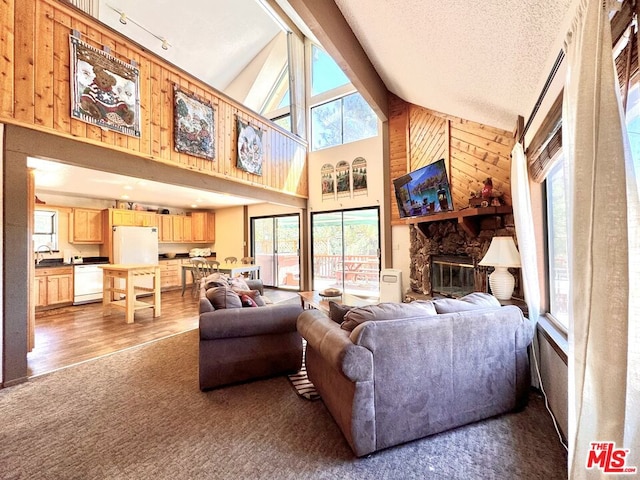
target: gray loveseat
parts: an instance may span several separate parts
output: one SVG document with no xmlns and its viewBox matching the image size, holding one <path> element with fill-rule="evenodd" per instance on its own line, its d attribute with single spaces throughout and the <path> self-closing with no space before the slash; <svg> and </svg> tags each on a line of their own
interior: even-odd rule
<svg viewBox="0 0 640 480">
<path fill-rule="evenodd" d="M 286 373 L 295 372 L 300 369 L 302 361 L 302 340 L 296 329 L 296 319 L 302 311 L 301 305 L 275 304 L 255 307 L 215 309 L 212 303 L 207 297 L 207 289 L 204 285 L 201 291 L 199 313 L 199 384 L 201 391 L 239 382 Z M 247 280 L 248 287 L 252 290 L 257 290 L 263 295 L 263 288 L 261 280 Z"/>
<path fill-rule="evenodd" d="M 527 348 L 533 337 L 533 325 L 516 306 L 501 307 L 496 299 L 490 295 L 476 293 L 459 300 L 448 299 L 407 304 L 386 303 L 351 310 L 345 316 L 342 325 L 353 330 L 347 330 L 319 310 L 306 310 L 298 318 L 298 330 L 307 341 L 306 366 L 309 376 L 355 454 L 359 456 L 523 407 L 527 402 L 530 385 L 529 362 Z"/>
</svg>

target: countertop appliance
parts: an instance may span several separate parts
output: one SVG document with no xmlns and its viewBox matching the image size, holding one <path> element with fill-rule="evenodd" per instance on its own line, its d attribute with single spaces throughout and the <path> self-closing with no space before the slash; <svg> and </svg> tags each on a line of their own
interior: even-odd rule
<svg viewBox="0 0 640 480">
<path fill-rule="evenodd" d="M 158 231 L 157 227 L 126 226 L 112 226 L 113 244 L 113 264 L 158 264 Z M 136 285 L 152 288 L 153 278 L 145 275 L 136 281 Z"/>
</svg>

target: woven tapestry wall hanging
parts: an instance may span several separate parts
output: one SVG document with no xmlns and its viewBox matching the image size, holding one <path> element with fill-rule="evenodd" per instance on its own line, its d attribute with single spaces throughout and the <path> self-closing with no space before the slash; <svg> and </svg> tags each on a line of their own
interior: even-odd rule
<svg viewBox="0 0 640 480">
<path fill-rule="evenodd" d="M 139 69 L 134 66 L 124 62 L 105 52 L 83 42 L 70 34 L 70 48 L 71 116 L 82 121 L 134 137 L 140 137 Z"/>
<path fill-rule="evenodd" d="M 237 168 L 258 175 L 262 175 L 263 151 L 262 139 L 263 133 L 260 129 L 256 128 L 237 117 Z"/>
<path fill-rule="evenodd" d="M 174 140 L 176 151 L 212 160 L 215 158 L 215 146 L 214 109 L 211 104 L 201 100 L 192 95 L 185 92 L 174 86 L 174 119 L 175 123 Z"/>
</svg>

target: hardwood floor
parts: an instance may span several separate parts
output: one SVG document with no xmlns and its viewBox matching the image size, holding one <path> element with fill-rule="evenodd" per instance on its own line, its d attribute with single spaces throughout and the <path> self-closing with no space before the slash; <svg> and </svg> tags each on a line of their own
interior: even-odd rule
<svg viewBox="0 0 640 480">
<path fill-rule="evenodd" d="M 126 324 L 123 310 L 113 308 L 110 316 L 103 316 L 101 302 L 77 306 L 73 306 L 36 313 L 35 347 L 27 356 L 29 377 L 33 377 L 145 343 L 187 331 L 198 327 L 198 301 L 187 291 L 183 297 L 180 290 L 162 292 L 161 317 L 153 318 L 153 309 L 144 309 L 136 312 L 134 324 Z M 295 297 L 298 293 L 268 289 L 264 292 L 274 303 Z"/>
</svg>

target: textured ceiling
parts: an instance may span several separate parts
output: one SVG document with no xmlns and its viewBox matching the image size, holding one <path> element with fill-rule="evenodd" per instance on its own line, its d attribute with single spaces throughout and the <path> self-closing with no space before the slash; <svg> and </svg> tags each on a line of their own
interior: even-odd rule
<svg viewBox="0 0 640 480">
<path fill-rule="evenodd" d="M 409 102 L 456 116 L 510 130 L 514 129 L 518 115 L 528 117 L 554 60 L 560 50 L 573 0 L 486 0 L 480 1 L 456 0 L 335 0 L 377 71 L 389 90 Z"/>
</svg>

